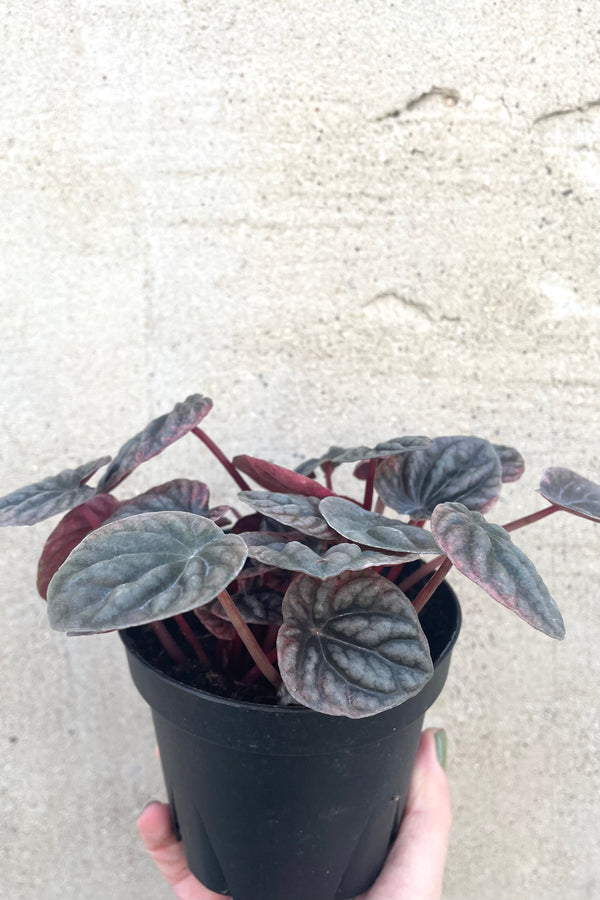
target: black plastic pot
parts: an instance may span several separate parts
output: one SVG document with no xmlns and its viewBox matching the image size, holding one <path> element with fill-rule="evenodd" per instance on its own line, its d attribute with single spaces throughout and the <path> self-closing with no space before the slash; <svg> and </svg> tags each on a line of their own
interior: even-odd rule
<svg viewBox="0 0 600 900">
<path fill-rule="evenodd" d="M 421 613 L 421 621 L 430 643 L 435 669 L 433 677 L 419 694 L 397 708 L 359 720 L 324 715 L 304 708 L 267 706 L 224 699 L 187 687 L 156 670 L 139 655 L 130 634 L 122 633 L 133 681 L 152 710 L 167 790 L 175 821 L 183 840 L 190 869 L 203 884 L 217 893 L 232 894 L 235 900 L 346 900 L 366 890 L 378 875 L 401 820 L 425 712 L 439 695 L 447 677 L 451 652 L 460 628 L 460 609 L 452 589 L 443 584 Z"/>
</svg>

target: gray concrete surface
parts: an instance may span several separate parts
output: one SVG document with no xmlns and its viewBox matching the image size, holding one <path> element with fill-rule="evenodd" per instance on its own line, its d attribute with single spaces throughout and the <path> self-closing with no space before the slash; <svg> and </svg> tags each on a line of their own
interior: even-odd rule
<svg viewBox="0 0 600 900">
<path fill-rule="evenodd" d="M 518 446 L 529 464 L 522 485 L 509 485 L 492 518 L 501 522 L 543 505 L 535 490 L 542 466 L 560 463 L 599 479 L 599 343 L 598 260 L 600 118 L 599 7 L 597 0 L 513 2 L 222 2 L 6 2 L 2 6 L 0 177 L 1 234 L 0 493 L 106 451 L 194 390 L 213 396 L 216 407 L 206 425 L 228 451 L 263 455 L 291 465 L 335 442 L 369 442 L 401 433 L 473 433 Z M 559 645 L 533 631 L 456 577 L 466 619 L 447 688 L 430 717 L 447 728 L 455 823 L 444 891 L 447 900 L 589 900 L 600 895 L 599 529 L 582 520 L 556 516 L 519 535 L 563 609 L 568 637 Z M 132 687 L 116 636 L 70 639 L 49 631 L 35 588 L 35 564 L 51 524 L 0 534 L 0 583 L 2 587 L 0 777 L 0 895 L 8 900 L 120 900 L 169 898 L 138 842 L 133 821 L 145 802 L 162 791 L 148 712 Z M 229 484 L 193 438 L 133 476 L 121 496 L 176 475 L 205 477 L 213 485 L 215 502 L 231 496 Z"/>
</svg>

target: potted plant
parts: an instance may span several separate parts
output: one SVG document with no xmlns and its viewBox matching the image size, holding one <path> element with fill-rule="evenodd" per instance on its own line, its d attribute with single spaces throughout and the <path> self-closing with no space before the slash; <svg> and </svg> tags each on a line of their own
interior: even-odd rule
<svg viewBox="0 0 600 900">
<path fill-rule="evenodd" d="M 293 470 L 243 454 L 230 461 L 199 425 L 213 406 L 203 395 L 192 395 L 127 441 L 113 459 L 103 457 L 0 498 L 0 525 L 28 525 L 67 511 L 46 542 L 38 567 L 37 589 L 47 601 L 50 626 L 72 635 L 120 631 L 135 684 L 152 708 L 169 798 L 192 871 L 207 887 L 240 900 L 343 900 L 364 891 L 377 875 L 400 822 L 424 713 L 443 687 L 460 623 L 460 608 L 444 578 L 452 565 L 539 631 L 559 640 L 565 635 L 561 614 L 530 559 L 512 543 L 508 533 L 560 510 L 600 521 L 600 486 L 564 468 L 545 469 L 539 489 L 550 505 L 502 527 L 483 518 L 498 498 L 503 482 L 518 480 L 525 465 L 517 450 L 475 437 L 399 437 L 371 447 L 333 448 Z M 243 516 L 230 506 L 210 507 L 208 488 L 203 482 L 177 478 L 130 499 L 118 500 L 112 492 L 138 466 L 189 432 L 202 441 L 229 471 L 251 512 Z M 333 489 L 336 468 L 353 463 L 361 498 L 341 496 Z M 104 468 L 94 488 L 87 483 Z M 244 476 L 261 486 L 253 491 Z"/>
</svg>

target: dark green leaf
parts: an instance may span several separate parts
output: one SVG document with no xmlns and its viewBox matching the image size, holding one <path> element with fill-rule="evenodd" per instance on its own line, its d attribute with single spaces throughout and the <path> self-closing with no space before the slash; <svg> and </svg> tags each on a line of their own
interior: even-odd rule
<svg viewBox="0 0 600 900">
<path fill-rule="evenodd" d="M 274 492 L 258 491 L 241 491 L 238 496 L 260 513 L 300 532 L 325 540 L 336 539 L 340 537 L 328 525 L 319 511 L 319 498 L 295 494 L 286 494 Z"/>
<path fill-rule="evenodd" d="M 354 502 L 338 497 L 329 497 L 320 501 L 319 508 L 325 519 L 334 529 L 349 540 L 365 545 L 399 553 L 411 553 L 419 555 L 430 553 L 438 554 L 439 550 L 430 532 L 366 510 Z"/>
<path fill-rule="evenodd" d="M 32 525 L 79 505 L 94 495 L 94 489 L 84 484 L 101 468 L 109 462 L 111 457 L 107 456 L 84 464 L 74 469 L 67 469 L 55 476 L 50 476 L 39 482 L 23 487 L 0 499 L 0 526 L 25 525 Z"/>
<path fill-rule="evenodd" d="M 569 469 L 558 467 L 551 467 L 544 469 L 539 489 L 540 493 L 553 504 L 574 512 L 595 521 L 600 521 L 600 485 L 589 480 Z"/>
<path fill-rule="evenodd" d="M 502 484 L 500 458 L 490 443 L 480 437 L 437 437 L 428 449 L 391 457 L 382 461 L 378 466 L 375 479 L 375 487 L 384 502 L 399 513 L 409 515 L 414 519 L 427 519 L 437 504 L 444 502 L 461 502 L 470 509 L 485 511 L 492 507 L 498 498 Z"/>
<path fill-rule="evenodd" d="M 208 414 L 212 407 L 212 400 L 199 394 L 191 395 L 182 403 L 178 403 L 171 412 L 154 419 L 141 431 L 124 444 L 99 483 L 97 492 L 109 492 L 119 484 L 142 463 L 159 454 L 168 446 L 192 430 Z"/>
<path fill-rule="evenodd" d="M 412 605 L 406 596 L 386 579 L 372 572 L 346 574 L 324 582 L 305 576 L 294 579 L 283 600 L 283 624 L 279 631 L 277 642 L 279 668 L 287 690 L 296 701 L 320 712 L 354 718 L 370 716 L 400 704 L 418 692 L 429 679 L 433 671 L 429 648 Z"/>
<path fill-rule="evenodd" d="M 511 610 L 535 628 L 554 638 L 562 639 L 565 633 L 564 624 L 559 609 L 549 593 L 541 577 L 528 557 L 512 543 L 510 536 L 501 526 L 489 523 L 479 513 L 470 511 L 460 503 L 443 503 L 436 508 L 431 520 L 432 531 L 437 542 L 456 568 L 500 603 Z"/>
<path fill-rule="evenodd" d="M 356 571 L 375 566 L 390 565 L 411 561 L 417 558 L 417 554 L 387 554 L 374 550 L 364 550 L 355 544 L 347 543 L 339 543 L 324 551 L 317 551 L 298 541 L 288 539 L 283 535 L 249 533 L 240 535 L 248 542 L 248 556 L 262 563 L 284 569 L 304 573 L 322 579 L 332 578 L 347 570 Z"/>
<path fill-rule="evenodd" d="M 211 520 L 187 512 L 156 512 L 137 515 L 104 525 L 86 537 L 73 551 L 52 579 L 48 589 L 48 613 L 51 626 L 59 631 L 98 632 L 124 628 L 166 618 L 208 603 L 237 576 L 247 557 L 246 545 L 237 535 L 226 535 Z"/>
</svg>

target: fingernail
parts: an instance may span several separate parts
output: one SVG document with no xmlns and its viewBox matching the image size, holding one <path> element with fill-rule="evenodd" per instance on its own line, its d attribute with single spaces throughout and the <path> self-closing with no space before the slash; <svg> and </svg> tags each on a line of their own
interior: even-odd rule
<svg viewBox="0 0 600 900">
<path fill-rule="evenodd" d="M 145 803 L 144 807 L 143 808 L 139 814 L 139 816 L 143 815 L 143 814 L 149 806 L 154 804 L 158 802 L 158 801 L 154 799 Z"/>
<path fill-rule="evenodd" d="M 447 757 L 447 736 L 444 729 L 440 728 L 434 734 L 436 754 L 439 762 L 443 769 L 446 769 Z"/>
</svg>

